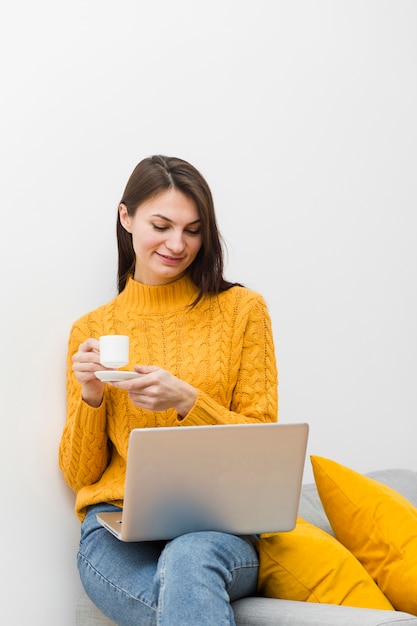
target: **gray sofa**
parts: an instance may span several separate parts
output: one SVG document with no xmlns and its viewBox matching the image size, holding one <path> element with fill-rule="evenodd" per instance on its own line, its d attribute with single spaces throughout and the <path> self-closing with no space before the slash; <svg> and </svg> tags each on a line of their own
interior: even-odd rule
<svg viewBox="0 0 417 626">
<path fill-rule="evenodd" d="M 251 597 L 234 602 L 233 607 L 237 626 L 388 626 L 392 625 L 417 626 L 417 617 L 403 612 L 356 608 L 343 606 L 257 597 Z M 417 472 L 403 469 L 393 469 L 372 472 L 367 475 L 397 490 L 417 507 Z M 332 534 L 331 528 L 324 512 L 314 484 L 304 484 L 302 490 L 299 511 L 299 515 L 313 524 Z M 115 626 L 115 624 L 102 614 L 84 593 L 79 599 L 76 612 L 76 626 Z M 199 626 L 197 617 L 195 626 Z"/>
</svg>

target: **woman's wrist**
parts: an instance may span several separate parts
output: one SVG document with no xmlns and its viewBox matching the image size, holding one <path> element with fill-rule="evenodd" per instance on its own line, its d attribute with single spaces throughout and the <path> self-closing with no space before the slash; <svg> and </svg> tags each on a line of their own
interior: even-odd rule
<svg viewBox="0 0 417 626">
<path fill-rule="evenodd" d="M 81 396 L 83 401 L 87 404 L 93 408 L 97 408 L 101 405 L 103 398 L 104 393 L 102 391 L 98 393 L 84 388 L 83 387 Z"/>
<path fill-rule="evenodd" d="M 189 413 L 193 407 L 196 401 L 198 393 L 194 387 L 189 384 L 184 382 L 184 387 L 183 392 L 181 399 L 178 403 L 175 408 L 177 412 L 180 419 L 185 417 Z"/>
</svg>

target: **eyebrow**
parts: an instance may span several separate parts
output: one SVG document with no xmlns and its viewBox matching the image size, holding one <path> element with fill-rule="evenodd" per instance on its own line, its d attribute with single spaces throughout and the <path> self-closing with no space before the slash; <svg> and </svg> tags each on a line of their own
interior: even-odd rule
<svg viewBox="0 0 417 626">
<path fill-rule="evenodd" d="M 152 217 L 157 217 L 162 219 L 168 222 L 173 223 L 175 223 L 171 219 L 161 214 L 153 214 Z M 187 226 L 193 225 L 201 222 L 201 219 L 199 218 L 187 224 Z"/>
</svg>

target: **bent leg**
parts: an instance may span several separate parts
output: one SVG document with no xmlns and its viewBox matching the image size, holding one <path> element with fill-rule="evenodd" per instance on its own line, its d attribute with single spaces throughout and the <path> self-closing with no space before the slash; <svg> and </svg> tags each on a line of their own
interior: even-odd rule
<svg viewBox="0 0 417 626">
<path fill-rule="evenodd" d="M 251 537 L 245 538 L 213 531 L 192 533 L 180 536 L 168 543 L 164 549 L 159 562 L 157 574 L 158 593 L 157 626 L 231 626 L 235 624 L 233 612 L 230 602 L 242 597 L 255 594 L 257 588 L 258 556 Z"/>
<path fill-rule="evenodd" d="M 186 534 L 170 541 L 125 543 L 117 539 L 97 522 L 95 513 L 116 509 L 110 505 L 101 504 L 90 508 L 82 525 L 81 539 L 78 555 L 78 567 L 82 583 L 88 595 L 104 614 L 121 626 L 233 626 L 235 622 L 230 602 L 242 597 L 255 594 L 257 586 L 258 557 L 252 538 L 236 536 L 218 532 L 202 532 Z"/>
</svg>

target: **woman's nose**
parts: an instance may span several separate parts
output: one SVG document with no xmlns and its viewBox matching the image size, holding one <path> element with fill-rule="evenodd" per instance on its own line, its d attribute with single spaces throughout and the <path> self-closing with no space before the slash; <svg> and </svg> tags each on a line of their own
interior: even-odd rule
<svg viewBox="0 0 417 626">
<path fill-rule="evenodd" d="M 169 237 L 166 242 L 167 247 L 173 252 L 178 253 L 183 251 L 184 247 L 184 239 L 182 233 L 171 233 Z"/>
</svg>

